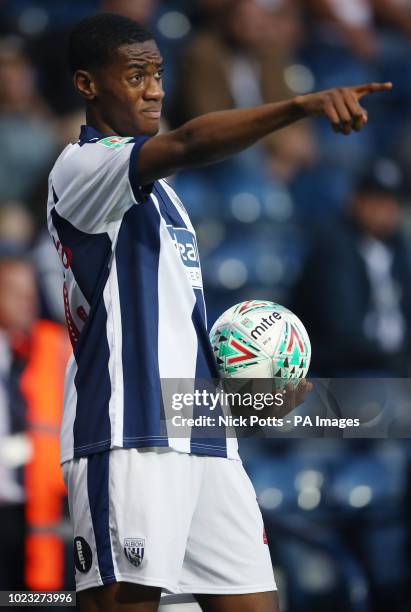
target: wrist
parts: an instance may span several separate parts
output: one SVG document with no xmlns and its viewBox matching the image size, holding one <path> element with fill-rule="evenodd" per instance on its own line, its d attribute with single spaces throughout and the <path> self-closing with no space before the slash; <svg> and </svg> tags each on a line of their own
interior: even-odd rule
<svg viewBox="0 0 411 612">
<path fill-rule="evenodd" d="M 303 95 L 298 95 L 291 99 L 291 103 L 292 107 L 294 113 L 297 118 L 304 118 L 309 116 L 307 108 L 307 96 Z"/>
</svg>

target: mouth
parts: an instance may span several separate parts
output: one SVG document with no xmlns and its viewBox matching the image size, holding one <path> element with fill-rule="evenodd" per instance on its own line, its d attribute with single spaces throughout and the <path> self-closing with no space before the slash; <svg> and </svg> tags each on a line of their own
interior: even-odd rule
<svg viewBox="0 0 411 612">
<path fill-rule="evenodd" d="M 154 119 L 160 119 L 161 115 L 161 109 L 155 108 L 151 109 L 146 109 L 141 111 L 142 113 L 143 114 L 149 118 Z"/>
</svg>

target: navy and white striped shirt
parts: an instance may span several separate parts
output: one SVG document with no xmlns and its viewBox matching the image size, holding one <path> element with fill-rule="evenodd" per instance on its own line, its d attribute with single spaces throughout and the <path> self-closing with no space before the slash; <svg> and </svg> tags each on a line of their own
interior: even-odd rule
<svg viewBox="0 0 411 612">
<path fill-rule="evenodd" d="M 64 300 L 68 327 L 74 353 L 67 366 L 61 440 L 61 462 L 112 448 L 150 447 L 167 446 L 182 452 L 238 458 L 236 440 L 227 438 L 224 427 L 216 437 L 200 438 L 191 428 L 185 437 L 168 437 L 161 386 L 161 379 L 209 379 L 218 377 L 207 331 L 201 272 L 195 233 L 185 209 L 171 187 L 162 179 L 147 189 L 139 185 L 137 173 L 137 156 L 147 137 L 125 138 L 115 136 L 105 137 L 88 126 L 82 126 L 79 143 L 68 145 L 55 163 L 49 178 L 48 227 L 63 264 L 64 274 Z"/>
</svg>

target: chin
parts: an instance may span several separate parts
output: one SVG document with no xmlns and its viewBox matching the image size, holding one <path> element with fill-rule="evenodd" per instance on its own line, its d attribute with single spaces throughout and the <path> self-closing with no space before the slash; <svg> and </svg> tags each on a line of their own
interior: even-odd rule
<svg viewBox="0 0 411 612">
<path fill-rule="evenodd" d="M 160 127 L 160 120 L 148 120 L 144 117 L 141 121 L 141 117 L 137 124 L 137 131 L 139 135 L 154 136 L 159 133 Z"/>
<path fill-rule="evenodd" d="M 147 126 L 147 127 L 143 132 L 143 134 L 151 137 L 157 135 L 160 129 L 160 125 L 158 124 L 155 126 Z"/>
<path fill-rule="evenodd" d="M 158 122 L 155 123 L 151 122 L 139 122 L 137 125 L 136 122 L 132 128 L 128 127 L 128 128 L 120 131 L 116 129 L 116 132 L 121 136 L 134 137 L 143 136 L 147 136 L 151 137 L 156 135 L 159 131 L 160 127 L 160 123 Z"/>
</svg>

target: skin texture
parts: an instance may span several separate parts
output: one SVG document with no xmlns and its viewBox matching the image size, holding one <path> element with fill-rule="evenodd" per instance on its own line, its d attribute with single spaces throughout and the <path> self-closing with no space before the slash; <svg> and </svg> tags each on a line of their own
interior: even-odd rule
<svg viewBox="0 0 411 612">
<path fill-rule="evenodd" d="M 136 136 L 142 134 L 153 136 L 158 132 L 161 113 L 162 102 L 164 95 L 161 79 L 163 61 L 159 51 L 154 41 L 147 41 L 143 43 L 121 46 L 108 64 L 89 71 L 81 70 L 77 71 L 74 76 L 74 85 L 87 103 L 87 123 L 107 135 L 116 134 L 123 136 Z"/>
<path fill-rule="evenodd" d="M 80 606 L 83 612 L 156 612 L 158 608 L 161 590 L 157 588 L 125 583 L 116 583 L 107 586 L 85 590 L 79 593 Z M 207 612 L 278 612 L 278 598 L 276 592 L 265 592 L 239 595 L 195 595 L 201 609 Z"/>
<path fill-rule="evenodd" d="M 161 593 L 161 589 L 152 587 L 148 587 L 126 583 L 115 583 L 101 587 L 84 590 L 78 594 L 80 605 L 81 612 L 155 612 L 158 608 Z"/>
<path fill-rule="evenodd" d="M 151 138 L 141 148 L 138 163 L 138 173 L 142 184 L 147 184 L 185 168 L 203 165 L 219 161 L 250 146 L 268 134 L 307 117 L 323 116 L 329 121 L 335 132 L 347 135 L 353 130 L 360 131 L 368 121 L 367 114 L 359 102 L 365 95 L 391 90 L 392 83 L 372 83 L 328 90 L 293 98 L 284 102 L 265 104 L 257 107 L 210 113 L 193 119 L 177 129 Z M 75 87 L 87 104 L 87 123 L 106 135 L 135 136 L 142 134 L 153 136 L 158 132 L 162 101 L 164 97 L 161 79 L 162 58 L 154 41 L 120 46 L 107 65 L 89 71 L 79 70 L 74 75 Z"/>
<path fill-rule="evenodd" d="M 250 146 L 270 133 L 306 117 L 325 116 L 335 131 L 347 135 L 353 130 L 360 131 L 367 122 L 367 114 L 360 104 L 360 99 L 367 94 L 391 89 L 391 83 L 345 87 L 297 97 L 284 102 L 268 104 L 253 108 L 210 113 L 194 119 L 175 130 L 157 136 L 164 93 L 161 80 L 162 56 L 153 40 L 119 47 L 107 65 L 90 70 L 78 70 L 74 76 L 75 87 L 86 103 L 87 123 L 105 135 L 135 136 L 140 135 L 153 136 L 140 149 L 138 172 L 141 184 L 147 184 L 184 168 L 213 163 Z M 158 608 L 160 589 L 124 583 L 118 583 L 81 592 L 79 596 L 82 612 L 152 612 Z M 238 595 L 198 595 L 197 598 L 203 610 L 214 612 L 278 612 L 277 593 L 269 592 Z M 313 385 L 302 380 L 295 391 L 291 384 L 287 389 L 286 411 L 303 402 Z"/>
</svg>

